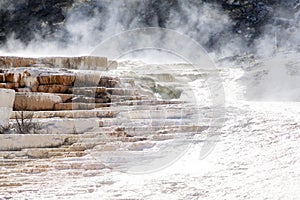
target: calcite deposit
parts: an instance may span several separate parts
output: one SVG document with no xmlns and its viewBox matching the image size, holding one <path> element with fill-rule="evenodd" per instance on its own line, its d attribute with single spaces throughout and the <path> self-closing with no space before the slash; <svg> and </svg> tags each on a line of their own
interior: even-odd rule
<svg viewBox="0 0 300 200">
<path fill-rule="evenodd" d="M 0 88 L 11 89 L 16 90 L 16 99 L 14 103 L 14 109 L 19 111 L 24 110 L 32 111 L 53 110 L 80 110 L 92 109 L 96 107 L 102 107 L 101 104 L 111 102 L 112 89 L 118 86 L 120 79 L 116 77 L 103 76 L 98 73 L 91 73 L 90 69 L 95 69 L 99 67 L 103 67 L 103 70 L 108 70 L 107 59 L 98 57 L 57 58 L 26 58 L 0 57 L 0 61 L 2 58 L 2 67 L 0 75 Z M 77 70 L 82 66 L 86 70 Z M 50 64 L 53 68 L 47 68 Z M 87 105 L 92 103 L 97 105 Z M 74 71 L 70 69 L 74 67 Z M 38 67 L 35 65 L 39 63 Z M 73 102 L 77 104 L 71 104 Z"/>
<path fill-rule="evenodd" d="M 16 95 L 14 103 L 14 110 L 19 111 L 38 111 L 49 110 L 53 110 L 56 103 L 57 104 L 62 103 L 62 99 L 61 97 L 51 93 L 44 93 L 24 92 L 17 92 Z"/>
<path fill-rule="evenodd" d="M 13 57 L 5 56 L 0 56 L 0 67 L 7 68 L 15 68 L 22 67 L 39 66 L 44 65 L 51 68 L 60 68 L 77 69 L 102 70 L 108 70 L 108 63 L 107 58 L 101 57 L 81 56 L 83 57 L 53 57 L 31 58 Z M 116 65 L 110 65 L 111 67 Z"/>
<path fill-rule="evenodd" d="M 54 179 L 69 173 L 74 177 L 85 177 L 121 165 L 110 159 L 124 160 L 125 168 L 131 166 L 133 160 L 147 160 L 144 153 L 153 149 L 162 148 L 166 151 L 163 143 L 172 142 L 187 149 L 189 141 L 195 135 L 208 128 L 208 124 L 199 124 L 194 120 L 197 108 L 190 102 L 180 99 L 182 91 L 182 83 L 178 83 L 176 74 L 168 75 L 162 69 L 158 70 L 158 74 L 148 73 L 148 65 L 140 69 L 137 73 L 133 73 L 114 61 L 109 61 L 105 58 L 92 57 L 58 58 L 34 58 L 0 57 L 0 101 L 1 119 L 0 152 L 1 170 L 5 177 L 0 176 L 0 186 L 8 193 L 17 190 L 22 193 L 27 191 L 25 178 L 19 173 L 34 174 L 55 174 Z M 41 181 L 39 177 L 32 176 L 35 182 Z M 86 170 L 85 175 L 81 174 L 80 170 Z M 168 148 L 173 149 L 174 145 L 168 145 Z M 158 159 L 162 155 L 155 155 Z M 28 183 L 33 187 L 34 183 Z M 180 70 L 177 75 L 179 78 Z"/>
</svg>

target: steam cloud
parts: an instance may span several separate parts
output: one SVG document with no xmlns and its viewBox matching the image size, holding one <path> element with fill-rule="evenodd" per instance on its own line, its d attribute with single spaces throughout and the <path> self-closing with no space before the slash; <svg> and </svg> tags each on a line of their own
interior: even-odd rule
<svg viewBox="0 0 300 200">
<path fill-rule="evenodd" d="M 9 35 L 7 42 L 1 49 L 1 54 L 9 53 L 16 54 L 34 54 L 51 55 L 56 54 L 61 55 L 88 54 L 97 44 L 111 36 L 127 30 L 144 27 L 162 27 L 172 29 L 189 36 L 194 39 L 209 50 L 219 54 L 223 57 L 240 54 L 241 50 L 255 52 L 261 55 L 273 53 L 274 48 L 295 48 L 295 44 L 299 44 L 300 41 L 299 32 L 300 11 L 291 16 L 288 9 L 281 9 L 269 11 L 264 11 L 273 13 L 270 23 L 263 26 L 259 31 L 263 33 L 260 38 L 256 38 L 251 46 L 251 49 L 244 49 L 248 45 L 247 36 L 248 32 L 237 34 L 233 34 L 234 31 L 241 31 L 238 29 L 233 31 L 235 25 L 225 11 L 219 5 L 202 1 L 196 1 L 192 0 L 184 1 L 175 1 L 129 0 L 115 1 L 99 0 L 87 1 L 77 0 L 72 5 L 66 9 L 64 23 L 62 29 L 54 32 L 50 37 L 44 37 L 40 34 L 48 29 L 37 31 L 34 35 L 33 39 L 26 43 L 17 38 L 14 34 Z M 14 3 L 10 0 L 5 0 L 0 2 L 0 6 L 1 10 L 12 10 L 25 3 L 26 4 L 25 0 Z M 34 27 L 31 23 L 28 28 Z"/>
<path fill-rule="evenodd" d="M 191 37 L 203 45 L 209 43 L 212 36 L 217 35 L 231 26 L 229 18 L 224 12 L 219 9 L 212 7 L 210 4 L 199 1 L 180 1 L 175 5 L 170 1 L 156 1 L 161 3 L 156 5 L 151 1 L 134 1 L 130 0 L 118 1 L 102 1 L 98 0 L 88 4 L 80 2 L 74 4 L 67 12 L 63 32 L 56 32 L 52 38 L 44 38 L 38 34 L 34 34 L 34 39 L 27 44 L 16 38 L 14 34 L 9 37 L 2 49 L 1 54 L 10 53 L 14 54 L 49 55 L 66 55 L 87 54 L 98 44 L 102 41 L 115 34 L 128 30 L 145 27 L 162 27 L 172 29 Z M 8 0 L 6 3 L 10 5 Z"/>
<path fill-rule="evenodd" d="M 291 12 L 287 7 L 276 7 L 263 10 L 263 14 L 272 13 L 269 20 L 262 25 L 259 25 L 260 36 L 251 41 L 249 46 L 248 34 L 253 29 L 245 29 L 246 32 L 239 30 L 234 22 L 219 4 L 206 3 L 210 1 L 199 1 L 195 0 L 179 1 L 166 0 L 162 1 L 144 0 L 140 1 L 134 0 L 111 1 L 101 0 L 74 0 L 72 6 L 65 9 L 65 19 L 61 28 L 56 31 L 49 37 L 44 37 L 40 34 L 43 30 L 34 34 L 31 40 L 25 43 L 13 34 L 9 35 L 6 42 L 2 46 L 0 50 L 0 54 L 5 55 L 37 56 L 64 55 L 87 55 L 100 43 L 111 36 L 122 32 L 128 30 L 145 27 L 162 27 L 172 29 L 189 36 L 205 47 L 218 58 L 253 53 L 260 57 L 269 57 L 279 51 L 292 50 L 296 51 L 299 47 L 300 39 L 300 11 L 297 11 L 300 4 L 294 2 L 292 6 L 295 12 Z M 264 80 L 254 87 L 252 85 L 247 88 L 254 91 L 249 93 L 249 98 L 263 98 L 271 95 L 266 90 L 273 87 L 268 83 L 276 84 L 276 79 L 278 79 L 278 70 L 285 73 L 290 74 L 289 67 L 286 68 L 284 63 L 279 63 L 280 66 L 275 70 L 268 66 L 270 72 Z M 295 95 L 295 88 L 292 89 L 293 95 L 285 93 L 299 80 L 298 76 L 293 76 L 292 81 L 289 83 L 290 76 L 284 76 L 285 84 L 280 88 L 270 90 L 273 94 L 274 99 L 281 99 L 277 94 L 281 93 L 294 99 L 300 98 L 299 95 Z M 7 11 L 17 9 L 25 0 L 16 2 L 9 0 L 4 0 L 0 2 L 0 8 Z M 257 16 L 253 16 L 255 23 L 263 23 L 256 19 L 262 13 L 257 13 Z M 260 73 L 264 69 L 255 69 Z M 257 7 L 262 6 L 258 2 Z M 233 34 L 234 30 L 238 33 Z M 287 1 L 286 4 L 293 1 Z M 292 68 L 295 69 L 295 63 Z"/>
</svg>

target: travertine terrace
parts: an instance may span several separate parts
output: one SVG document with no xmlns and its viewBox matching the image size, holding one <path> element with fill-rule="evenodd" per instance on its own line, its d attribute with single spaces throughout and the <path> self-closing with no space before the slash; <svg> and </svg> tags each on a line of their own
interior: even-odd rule
<svg viewBox="0 0 300 200">
<path fill-rule="evenodd" d="M 9 193 L 14 191 L 27 192 L 29 186 L 35 188 L 36 181 L 42 181 L 40 176 L 52 174 L 58 178 L 66 175 L 74 177 L 92 176 L 106 169 L 125 169 L 117 162 L 112 160 L 121 156 L 117 152 L 125 153 L 123 159 L 127 160 L 129 168 L 133 165 L 135 156 L 144 152 L 165 141 L 173 141 L 191 138 L 207 128 L 207 125 L 199 125 L 189 117 L 195 113 L 194 107 L 187 102 L 179 99 L 184 89 L 178 82 L 176 75 L 166 74 L 162 72 L 155 74 L 143 71 L 144 74 L 133 75 L 130 71 L 118 70 L 116 62 L 98 57 L 85 57 L 67 58 L 63 57 L 51 58 L 34 58 L 0 57 L 0 92 L 12 94 L 7 98 L 1 97 L 1 104 L 7 102 L 7 108 L 3 109 L 3 113 L 10 113 L 2 123 L 2 128 L 10 124 L 11 128 L 19 122 L 15 119 L 21 119 L 25 116 L 30 116 L 30 123 L 38 124 L 40 129 L 19 135 L 14 128 L 7 129 L 5 133 L 0 135 L 1 183 L 0 188 Z M 4 110 L 10 108 L 10 112 Z M 129 158 L 132 152 L 133 157 Z"/>
</svg>

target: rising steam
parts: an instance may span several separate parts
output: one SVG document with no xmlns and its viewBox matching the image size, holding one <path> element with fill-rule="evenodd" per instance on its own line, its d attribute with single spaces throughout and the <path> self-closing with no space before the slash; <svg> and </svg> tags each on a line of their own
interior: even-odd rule
<svg viewBox="0 0 300 200">
<path fill-rule="evenodd" d="M 227 13 L 219 5 L 205 1 L 190 0 L 186 1 L 145 1 L 126 0 L 118 1 L 94 0 L 76 0 L 72 5 L 65 10 L 65 19 L 63 23 L 62 28 L 52 34 L 51 37 L 44 37 L 39 34 L 40 32 L 33 34 L 33 39 L 25 43 L 16 37 L 14 33 L 10 35 L 0 49 L 0 55 L 7 55 L 35 56 L 68 55 L 89 55 L 98 44 L 116 34 L 129 30 L 146 27 L 161 27 L 175 30 L 192 38 L 207 49 L 212 54 L 216 55 L 216 59 L 238 55 L 244 56 L 253 53 L 258 57 L 267 59 L 265 64 L 263 60 L 259 68 L 255 68 L 256 72 L 245 73 L 245 79 L 251 79 L 251 83 L 247 82 L 243 82 L 248 88 L 248 98 L 253 99 L 278 99 L 291 100 L 300 98 L 298 94 L 295 94 L 295 84 L 300 83 L 297 70 L 297 62 L 291 63 L 287 62 L 283 63 L 274 58 L 280 52 L 291 50 L 297 51 L 300 43 L 300 11 L 293 13 L 285 8 L 276 7 L 264 10 L 270 15 L 270 19 L 260 28 L 260 36 L 254 39 L 249 46 L 248 34 L 237 30 L 238 33 L 234 33 L 234 23 Z M 14 4 L 14 1 L 6 0 L 0 2 L 0 6 L 1 10 L 13 10 L 26 1 L 20 1 Z M 280 87 L 272 87 L 272 84 L 277 84 L 279 74 L 285 74 L 279 79 L 285 81 Z M 259 76 L 266 68 L 268 72 L 263 76 Z M 259 77 L 258 83 L 252 84 Z M 267 65 L 266 63 L 273 63 L 274 66 Z M 295 9 L 300 5 L 294 4 Z M 270 61 L 270 57 L 275 59 L 276 60 Z M 293 74 L 292 78 L 289 74 Z M 282 94 L 285 98 L 281 98 Z"/>
</svg>

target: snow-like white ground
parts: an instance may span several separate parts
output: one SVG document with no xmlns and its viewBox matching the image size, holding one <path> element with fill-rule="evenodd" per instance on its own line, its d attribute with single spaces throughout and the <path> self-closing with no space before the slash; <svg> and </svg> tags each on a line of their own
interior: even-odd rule
<svg viewBox="0 0 300 200">
<path fill-rule="evenodd" d="M 48 183 L 38 188 L 39 192 L 28 193 L 31 198 L 88 199 L 300 199 L 300 161 L 299 142 L 300 138 L 299 109 L 300 103 L 260 102 L 241 102 L 227 106 L 228 110 L 226 115 L 228 119 L 221 131 L 221 135 L 215 148 L 206 158 L 199 160 L 199 154 L 202 144 L 192 144 L 190 149 L 182 158 L 172 165 L 154 173 L 136 175 L 123 173 L 112 170 L 106 170 L 94 176 L 77 179 L 73 179 L 67 176 L 60 179 L 53 177 L 49 174 L 44 178 Z M 87 192 L 78 193 L 74 192 L 75 188 L 90 188 L 91 193 Z"/>
</svg>

